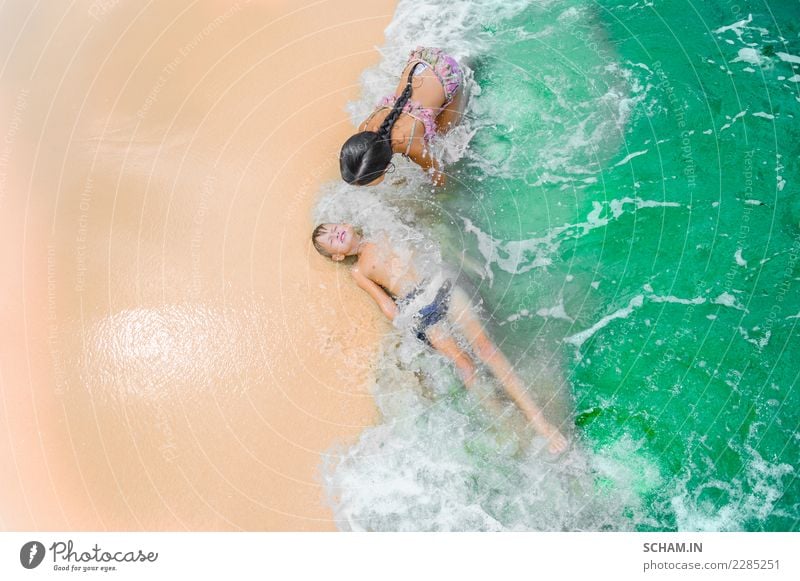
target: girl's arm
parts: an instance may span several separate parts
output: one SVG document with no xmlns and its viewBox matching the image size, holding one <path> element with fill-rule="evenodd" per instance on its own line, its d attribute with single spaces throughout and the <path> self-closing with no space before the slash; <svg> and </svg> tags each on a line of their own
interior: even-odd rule
<svg viewBox="0 0 800 581">
<path fill-rule="evenodd" d="M 446 176 L 441 170 L 439 163 L 436 160 L 429 156 L 423 156 L 419 164 L 431 177 L 433 185 L 438 186 L 444 186 L 446 183 Z"/>
<path fill-rule="evenodd" d="M 397 306 L 388 294 L 378 285 L 373 281 L 366 277 L 356 266 L 351 270 L 351 274 L 358 286 L 368 293 L 378 305 L 385 316 L 392 322 L 397 314 Z"/>
<path fill-rule="evenodd" d="M 419 139 L 420 144 L 415 144 L 409 153 L 409 157 L 430 175 L 434 186 L 444 186 L 446 182 L 446 177 L 440 165 L 430 154 L 425 151 L 422 139 Z"/>
</svg>

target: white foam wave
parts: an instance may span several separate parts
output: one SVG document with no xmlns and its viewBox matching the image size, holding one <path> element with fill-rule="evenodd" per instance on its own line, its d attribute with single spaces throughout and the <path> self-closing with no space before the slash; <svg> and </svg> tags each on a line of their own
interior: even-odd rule
<svg viewBox="0 0 800 581">
<path fill-rule="evenodd" d="M 453 372 L 451 364 L 406 335 L 394 330 L 387 338 L 377 367 L 374 392 L 383 421 L 364 431 L 356 445 L 331 455 L 322 475 L 339 527 L 355 530 L 624 530 L 646 519 L 640 495 L 658 480 L 658 470 L 631 441 L 623 441 L 598 452 L 583 452 L 577 446 L 557 462 L 525 444 L 511 418 L 519 416 L 513 405 L 499 415 L 482 412 L 485 392 L 466 393 Z M 544 120 L 532 143 L 497 146 L 493 159 L 481 159 L 470 145 L 484 128 L 488 135 L 499 135 L 499 123 L 512 132 L 520 111 L 517 98 L 503 91 L 482 93 L 470 77 L 467 83 L 472 96 L 463 123 L 437 144 L 439 154 L 451 163 L 465 156 L 490 176 L 523 172 L 526 181 L 578 186 L 598 181 L 590 161 L 615 154 L 631 112 L 646 99 L 650 84 L 641 85 L 631 69 L 614 64 L 614 54 L 588 8 L 547 1 L 401 0 L 387 32 L 380 63 L 362 74 L 360 98 L 347 106 L 355 125 L 366 117 L 380 97 L 393 89 L 409 51 L 417 45 L 440 46 L 468 67 L 493 47 L 534 37 L 545 45 L 564 40 L 578 49 L 593 40 L 598 52 L 586 55 L 585 67 L 569 76 L 557 62 L 547 69 L 548 54 L 542 53 L 541 67 L 528 78 L 551 92 L 526 104 Z M 441 267 L 441 258 L 419 218 L 432 203 L 429 185 L 414 166 L 397 159 L 398 171 L 377 187 L 357 188 L 338 183 L 328 185 L 315 212 L 315 221 L 345 221 L 362 226 L 368 235 L 386 230 L 394 246 L 426 257 L 430 264 Z M 680 205 L 632 197 L 596 204 L 584 222 L 553 228 L 540 238 L 506 243 L 486 235 L 467 220 L 464 229 L 475 235 L 487 264 L 485 275 L 491 277 L 491 263 L 514 273 L 548 265 L 564 240 L 600 228 L 630 209 Z M 562 385 L 564 380 L 542 377 L 539 371 L 523 367 L 516 370 L 534 386 L 539 401 L 564 401 L 555 387 L 548 400 L 540 390 L 540 382 Z M 516 28 L 500 28 L 499 24 L 529 9 L 532 17 Z M 562 304 L 536 311 L 543 316 L 569 318 Z M 630 467 L 637 462 L 648 469 L 632 471 Z M 591 39 L 580 38 L 580 31 L 591 31 Z M 583 91 L 585 98 L 575 98 L 576 87 Z"/>
<path fill-rule="evenodd" d="M 338 526 L 346 530 L 438 531 L 605 530 L 631 530 L 633 522 L 646 520 L 641 496 L 661 482 L 658 467 L 640 453 L 636 444 L 625 437 L 614 445 L 594 452 L 583 452 L 576 446 L 559 458 L 552 458 L 538 446 L 527 447 L 523 442 L 527 436 L 513 429 L 513 408 L 499 415 L 483 412 L 482 396 L 466 392 L 436 358 L 411 355 L 398 366 L 398 349 L 386 349 L 379 363 L 375 394 L 384 418 L 379 425 L 364 430 L 355 446 L 330 455 L 324 474 L 325 484 Z"/>
<path fill-rule="evenodd" d="M 636 295 L 631 299 L 626 307 L 617 310 L 610 314 L 603 317 L 593 325 L 585 330 L 565 338 L 564 342 L 575 346 L 579 357 L 579 349 L 587 340 L 593 336 L 600 330 L 606 327 L 611 321 L 621 318 L 626 318 L 637 308 L 642 306 L 644 299 L 644 295 Z"/>
<path fill-rule="evenodd" d="M 691 474 L 688 469 L 684 477 L 677 480 L 671 504 L 676 516 L 678 531 L 741 531 L 747 529 L 747 523 L 762 522 L 770 516 L 778 516 L 775 506 L 784 494 L 787 479 L 797 471 L 789 464 L 766 460 L 752 445 L 758 427 L 756 423 L 750 430 L 747 443 L 738 445 L 733 441 L 728 445 L 742 457 L 743 468 L 735 477 L 728 479 L 710 479 L 701 486 L 690 486 Z M 708 459 L 712 466 L 714 460 Z"/>
<path fill-rule="evenodd" d="M 594 229 L 604 227 L 624 214 L 627 207 L 632 206 L 632 212 L 646 208 L 668 207 L 681 207 L 680 203 L 638 198 L 625 197 L 601 202 L 593 201 L 593 208 L 586 217 L 584 222 L 553 227 L 542 236 L 515 241 L 506 241 L 497 239 L 482 231 L 469 219 L 463 218 L 465 232 L 473 234 L 478 242 L 478 249 L 485 261 L 484 277 L 493 282 L 492 264 L 503 270 L 511 274 L 520 274 L 535 268 L 541 268 L 551 265 L 563 242 L 569 239 L 576 239 L 584 236 Z"/>
</svg>

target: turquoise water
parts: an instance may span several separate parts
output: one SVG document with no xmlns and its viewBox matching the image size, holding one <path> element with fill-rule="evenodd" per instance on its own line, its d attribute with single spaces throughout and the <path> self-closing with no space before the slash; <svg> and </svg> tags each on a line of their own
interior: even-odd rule
<svg viewBox="0 0 800 581">
<path fill-rule="evenodd" d="M 432 16 L 419 41 L 448 46 L 472 67 L 476 86 L 465 123 L 470 137 L 466 151 L 450 168 L 450 184 L 435 199 L 420 185 L 420 218 L 442 243 L 444 258 L 459 265 L 493 320 L 490 330 L 536 385 L 543 362 L 560 370 L 547 378 L 561 384 L 579 449 L 560 464 L 519 454 L 450 382 L 420 396 L 404 376 L 383 377 L 375 387 L 385 420 L 326 470 L 331 501 L 343 528 L 426 530 L 798 530 L 800 494 L 796 468 L 800 457 L 797 324 L 800 319 L 800 214 L 797 116 L 800 111 L 800 10 L 796 2 L 628 2 L 542 2 L 517 4 L 501 15 L 476 10 L 459 21 L 456 33 Z M 402 1 L 386 44 L 402 46 L 410 7 Z M 404 363 L 418 374 L 434 364 L 409 356 Z M 392 193 L 384 193 L 387 206 L 399 204 Z M 385 345 L 384 359 L 402 357 Z M 390 58 L 383 69 L 400 70 Z"/>
</svg>

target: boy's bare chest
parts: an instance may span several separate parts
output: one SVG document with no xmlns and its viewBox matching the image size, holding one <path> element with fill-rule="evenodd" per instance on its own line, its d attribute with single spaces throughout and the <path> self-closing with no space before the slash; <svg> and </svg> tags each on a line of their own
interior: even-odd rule
<svg viewBox="0 0 800 581">
<path fill-rule="evenodd" d="M 363 253 L 359 260 L 359 268 L 366 276 L 375 282 L 393 291 L 398 291 L 397 285 L 400 280 L 404 280 L 409 275 L 410 267 L 409 261 L 388 250 L 374 248 L 369 252 Z"/>
</svg>

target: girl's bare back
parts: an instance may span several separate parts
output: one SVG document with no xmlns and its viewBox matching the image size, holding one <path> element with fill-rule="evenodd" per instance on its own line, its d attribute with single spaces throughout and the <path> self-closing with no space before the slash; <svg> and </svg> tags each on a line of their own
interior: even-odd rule
<svg viewBox="0 0 800 581">
<path fill-rule="evenodd" d="M 408 150 L 408 156 L 417 164 L 427 167 L 428 157 L 425 152 L 425 147 L 422 137 L 424 130 L 421 121 L 409 115 L 401 115 L 395 123 L 392 130 L 391 136 L 393 148 L 397 150 Z M 445 91 L 436 75 L 431 69 L 427 68 L 412 78 L 412 92 L 411 99 L 418 103 L 423 107 L 436 111 L 442 109 L 446 101 Z M 363 131 L 377 131 L 390 112 L 390 107 L 378 111 L 365 123 L 359 129 Z M 400 95 L 405 88 L 408 75 L 416 62 L 407 66 L 401 75 L 399 83 L 395 90 L 395 95 Z M 439 125 L 439 132 L 451 126 L 449 119 L 452 115 L 447 111 L 443 111 L 440 115 L 448 115 L 448 122 Z M 408 141 L 413 134 L 417 136 L 409 146 Z M 417 124 L 416 132 L 411 132 Z"/>
</svg>

